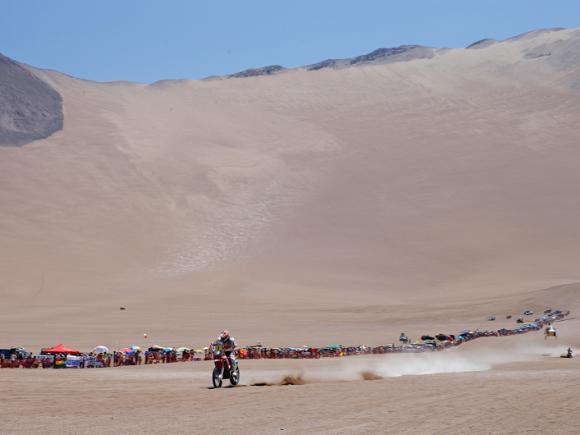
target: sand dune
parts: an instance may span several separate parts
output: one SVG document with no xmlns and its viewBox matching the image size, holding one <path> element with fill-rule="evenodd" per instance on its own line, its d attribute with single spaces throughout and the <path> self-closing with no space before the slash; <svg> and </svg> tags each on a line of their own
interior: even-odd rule
<svg viewBox="0 0 580 435">
<path fill-rule="evenodd" d="M 514 316 L 526 309 L 560 308 L 573 310 L 569 320 L 558 324 L 558 341 L 545 342 L 540 333 L 472 342 L 442 353 L 299 361 L 280 360 L 242 361 L 242 387 L 209 391 L 211 362 L 83 370 L 1 370 L 6 399 L 0 407 L 1 433 L 148 433 L 162 428 L 170 432 L 315 433 L 575 433 L 579 423 L 577 410 L 578 360 L 557 358 L 567 345 L 578 347 L 580 228 L 578 124 L 580 120 L 580 29 L 546 29 L 501 41 L 483 40 L 465 49 L 432 49 L 409 46 L 292 69 L 259 67 L 234 78 L 160 81 L 150 85 L 123 82 L 97 83 L 0 59 L 0 146 L 0 172 L 0 345 L 37 348 L 62 342 L 88 351 L 100 343 L 116 349 L 132 344 L 204 345 L 226 326 L 244 345 L 260 340 L 268 345 L 379 344 L 393 342 L 402 330 L 410 335 L 513 326 Z"/>
<path fill-rule="evenodd" d="M 64 127 L 49 137 L 18 147 L 0 147 L 0 290 L 1 342 L 39 346 L 64 341 L 88 347 L 109 339 L 111 347 L 135 341 L 146 329 L 156 341 L 203 343 L 226 325 L 245 342 L 268 339 L 283 344 L 306 340 L 318 343 L 341 338 L 369 343 L 384 341 L 383 331 L 412 325 L 418 317 L 442 327 L 475 321 L 490 311 L 517 309 L 537 301 L 539 290 L 579 281 L 580 233 L 577 190 L 580 180 L 577 128 L 580 110 L 580 29 L 540 31 L 504 41 L 480 44 L 478 49 L 438 49 L 428 58 L 309 71 L 298 68 L 268 76 L 200 81 L 162 81 L 149 85 L 122 82 L 97 83 L 26 67 L 63 97 Z M 546 293 L 555 301 L 568 301 L 577 291 L 575 286 Z"/>
</svg>

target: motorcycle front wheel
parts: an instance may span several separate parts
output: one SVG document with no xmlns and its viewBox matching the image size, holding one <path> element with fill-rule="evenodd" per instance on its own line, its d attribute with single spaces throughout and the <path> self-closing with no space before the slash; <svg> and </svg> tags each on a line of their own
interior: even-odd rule
<svg viewBox="0 0 580 435">
<path fill-rule="evenodd" d="M 239 367 L 235 367 L 237 368 L 235 370 L 231 372 L 230 377 L 230 383 L 233 387 L 234 386 L 238 385 L 240 378 L 240 374 Z"/>
<path fill-rule="evenodd" d="M 220 376 L 220 369 L 217 367 L 215 367 L 212 373 L 212 381 L 214 388 L 221 388 L 222 386 L 222 379 Z"/>
</svg>

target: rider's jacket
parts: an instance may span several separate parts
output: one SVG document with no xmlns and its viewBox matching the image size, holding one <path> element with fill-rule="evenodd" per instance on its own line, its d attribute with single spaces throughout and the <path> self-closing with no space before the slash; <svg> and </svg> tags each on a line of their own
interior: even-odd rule
<svg viewBox="0 0 580 435">
<path fill-rule="evenodd" d="M 231 352 L 235 351 L 236 345 L 235 338 L 231 337 L 230 337 L 226 339 L 218 339 L 218 343 L 222 344 L 225 352 Z"/>
</svg>

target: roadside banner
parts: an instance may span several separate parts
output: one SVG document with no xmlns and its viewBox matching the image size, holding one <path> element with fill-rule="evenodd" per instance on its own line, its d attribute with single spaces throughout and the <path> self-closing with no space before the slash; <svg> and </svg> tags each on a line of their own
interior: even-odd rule
<svg viewBox="0 0 580 435">
<path fill-rule="evenodd" d="M 66 357 L 65 366 L 67 368 L 80 368 L 82 360 L 82 358 L 78 356 L 69 355 Z"/>
</svg>

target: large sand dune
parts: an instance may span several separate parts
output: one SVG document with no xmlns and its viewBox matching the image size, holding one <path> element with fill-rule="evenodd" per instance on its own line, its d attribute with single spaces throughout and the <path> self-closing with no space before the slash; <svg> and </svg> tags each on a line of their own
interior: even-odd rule
<svg viewBox="0 0 580 435">
<path fill-rule="evenodd" d="M 542 293 L 538 290 L 580 281 L 579 123 L 580 119 L 580 29 L 537 31 L 504 41 L 489 41 L 468 49 L 435 50 L 418 59 L 335 68 L 282 70 L 270 76 L 167 81 L 147 85 L 123 82 L 97 83 L 26 67 L 63 97 L 64 127 L 47 138 L 18 147 L 0 147 L 0 319 L 0 341 L 6 344 L 48 345 L 65 340 L 72 345 L 126 345 L 147 331 L 156 342 L 202 344 L 226 325 L 245 343 L 259 339 L 282 344 L 321 343 L 343 339 L 371 344 L 392 340 L 385 332 L 417 324 L 417 316 L 432 325 L 449 326 L 448 317 L 459 323 L 481 319 L 489 311 L 514 310 L 551 299 L 574 304 L 577 287 L 560 287 Z"/>
</svg>

